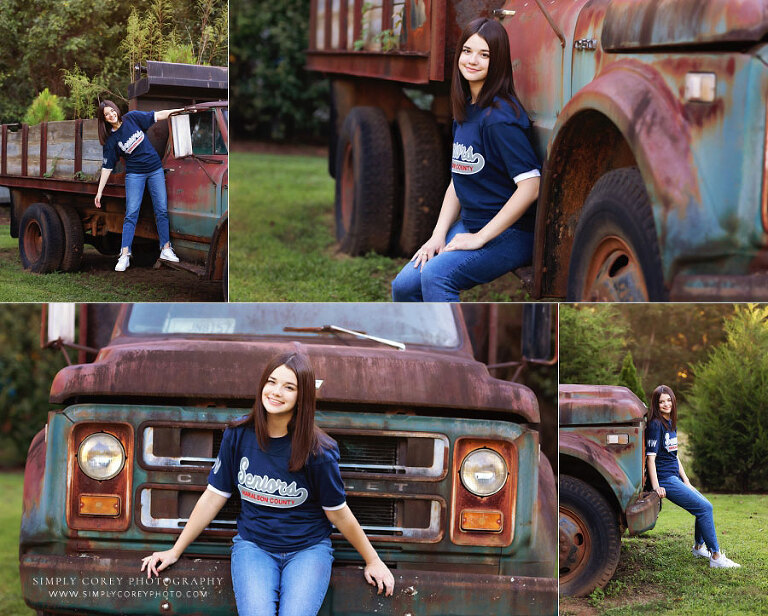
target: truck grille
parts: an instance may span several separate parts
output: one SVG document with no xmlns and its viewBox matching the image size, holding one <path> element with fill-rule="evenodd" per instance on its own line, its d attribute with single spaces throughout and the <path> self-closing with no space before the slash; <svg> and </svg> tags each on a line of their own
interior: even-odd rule
<svg viewBox="0 0 768 616">
<path fill-rule="evenodd" d="M 389 475 L 402 475 L 406 477 L 439 479 L 445 475 L 449 443 L 444 435 L 401 432 L 365 432 L 330 429 L 329 434 L 337 441 L 340 452 L 340 466 L 342 474 Z M 141 433 L 141 447 L 144 467 L 156 469 L 210 469 L 220 448 L 223 432 L 223 427 L 187 427 L 154 425 L 144 427 Z"/>
<path fill-rule="evenodd" d="M 347 503 L 370 538 L 434 542 L 442 539 L 446 507 L 444 499 L 436 494 L 424 494 L 424 488 L 404 491 L 402 482 L 439 482 L 447 476 L 449 442 L 446 436 L 429 432 L 377 431 L 322 426 L 338 443 L 340 454 L 340 467 L 347 489 Z M 160 532 L 181 532 L 203 488 L 205 477 L 213 464 L 220 447 L 224 426 L 213 424 L 193 424 L 185 425 L 154 422 L 139 429 L 141 466 L 154 471 L 167 471 L 168 483 L 146 484 L 138 487 L 139 525 L 146 530 Z M 209 527 L 209 531 L 234 531 L 241 504 L 239 494 L 235 492 Z M 178 481 L 188 481 L 189 485 L 180 485 Z"/>
</svg>

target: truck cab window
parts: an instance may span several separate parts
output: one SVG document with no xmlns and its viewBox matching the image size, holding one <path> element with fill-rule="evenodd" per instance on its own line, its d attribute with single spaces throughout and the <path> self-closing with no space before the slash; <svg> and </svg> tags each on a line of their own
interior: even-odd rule
<svg viewBox="0 0 768 616">
<path fill-rule="evenodd" d="M 216 122 L 215 112 L 211 110 L 196 113 L 190 115 L 190 126 L 193 154 L 200 155 L 227 154 L 226 144 Z"/>
</svg>

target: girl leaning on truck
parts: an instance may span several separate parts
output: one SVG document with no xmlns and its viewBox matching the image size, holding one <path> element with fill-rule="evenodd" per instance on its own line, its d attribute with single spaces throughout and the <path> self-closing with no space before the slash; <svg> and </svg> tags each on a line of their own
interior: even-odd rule
<svg viewBox="0 0 768 616">
<path fill-rule="evenodd" d="M 456 48 L 451 91 L 451 102 L 454 119 L 453 132 L 452 179 L 445 194 L 437 222 L 432 234 L 392 282 L 393 301 L 460 301 L 459 292 L 493 280 L 514 269 L 531 262 L 535 213 L 531 207 L 539 193 L 540 162 L 534 152 L 529 138 L 530 122 L 514 91 L 509 43 L 505 29 L 495 20 L 480 18 L 471 22 L 463 31 Z"/>
<path fill-rule="evenodd" d="M 648 475 L 652 487 L 661 498 L 666 498 L 695 516 L 694 543 L 692 550 L 694 557 L 708 558 L 711 568 L 736 568 L 740 566 L 720 551 L 715 529 L 712 504 L 699 492 L 693 487 L 685 472 L 682 462 L 678 457 L 676 398 L 672 389 L 665 385 L 660 385 L 652 392 L 651 415 L 646 434 L 646 455 Z"/>
<path fill-rule="evenodd" d="M 126 196 L 126 212 L 122 232 L 121 251 L 114 271 L 125 271 L 130 265 L 131 249 L 145 186 L 148 187 L 152 201 L 160 244 L 160 259 L 173 262 L 179 261 L 171 246 L 169 228 L 165 179 L 161 159 L 147 138 L 145 132 L 154 122 L 166 120 L 171 114 L 182 109 L 175 109 L 151 112 L 131 111 L 123 115 L 113 101 L 105 100 L 99 105 L 98 120 L 98 131 L 100 143 L 103 147 L 103 165 L 94 205 L 100 209 L 102 192 L 112 171 L 120 156 L 124 156 L 126 163 L 125 190 Z"/>
<path fill-rule="evenodd" d="M 388 596 L 393 593 L 394 577 L 380 559 L 347 505 L 338 463 L 339 451 L 336 442 L 315 425 L 315 379 L 308 358 L 298 352 L 275 357 L 267 366 L 259 382 L 261 395 L 247 418 L 235 422 L 225 431 L 217 460 L 209 475 L 209 483 L 173 548 L 144 558 L 141 569 L 155 575 L 176 562 L 184 550 L 216 516 L 235 489 L 239 491 L 242 503 L 232 548 L 231 573 L 238 613 L 243 616 L 314 616 L 320 608 L 329 585 L 333 558 L 330 537 L 332 523 L 362 556 L 366 563 L 364 575 L 369 583 Z"/>
</svg>

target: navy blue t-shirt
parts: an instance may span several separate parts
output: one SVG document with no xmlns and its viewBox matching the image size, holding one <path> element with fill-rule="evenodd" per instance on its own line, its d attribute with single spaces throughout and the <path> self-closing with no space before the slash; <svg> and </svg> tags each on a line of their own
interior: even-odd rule
<svg viewBox="0 0 768 616">
<path fill-rule="evenodd" d="M 113 169 L 121 155 L 126 159 L 126 173 L 151 173 L 162 167 L 162 162 L 156 151 L 149 141 L 145 133 L 155 121 L 154 112 L 131 111 L 122 116 L 122 123 L 119 129 L 109 134 L 103 148 L 103 169 Z"/>
<path fill-rule="evenodd" d="M 665 428 L 661 421 L 657 419 L 653 419 L 648 426 L 646 433 L 646 456 L 656 455 L 655 461 L 657 474 L 657 478 L 661 480 L 671 476 L 675 476 L 679 475 L 679 466 L 677 454 L 678 446 L 677 435 L 676 430 Z"/>
<path fill-rule="evenodd" d="M 346 498 L 338 464 L 340 451 L 334 442 L 332 449 L 323 449 L 318 456 L 311 455 L 303 468 L 295 472 L 288 471 L 291 449 L 291 435 L 270 439 L 267 452 L 260 449 L 253 425 L 230 428 L 225 431 L 217 459 L 209 475 L 209 489 L 228 498 L 237 488 L 243 505 L 237 521 L 239 536 L 255 543 L 264 550 L 275 552 L 285 552 L 301 550 L 316 544 L 331 535 L 331 526 L 323 510 L 335 510 L 344 507 Z"/>
<path fill-rule="evenodd" d="M 455 190 L 461 206 L 461 220 L 470 232 L 477 232 L 493 218 L 514 193 L 517 183 L 523 180 L 540 176 L 540 162 L 534 152 L 529 138 L 530 122 L 520 106 L 519 113 L 505 100 L 496 97 L 493 106 L 480 108 L 472 104 L 467 104 L 465 121 L 460 124 L 454 120 L 453 129 L 454 138 L 451 171 Z M 535 207 L 531 206 L 513 226 L 525 230 L 533 231 L 535 217 Z"/>
</svg>

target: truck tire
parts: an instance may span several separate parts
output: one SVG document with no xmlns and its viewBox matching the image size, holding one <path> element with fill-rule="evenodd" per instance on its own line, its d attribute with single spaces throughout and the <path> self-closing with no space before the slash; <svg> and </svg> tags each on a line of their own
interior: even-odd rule
<svg viewBox="0 0 768 616">
<path fill-rule="evenodd" d="M 576 229 L 570 261 L 567 294 L 567 301 L 663 301 L 667 299 L 652 208 L 641 174 L 636 167 L 611 170 L 600 178 L 589 193 Z"/>
<path fill-rule="evenodd" d="M 82 262 L 84 246 L 84 234 L 82 222 L 77 212 L 74 208 L 68 207 L 58 204 L 53 205 L 62 223 L 64 231 L 64 250 L 62 259 L 59 269 L 65 272 L 78 271 Z"/>
<path fill-rule="evenodd" d="M 112 256 L 116 257 L 120 254 L 122 238 L 121 234 L 108 232 L 107 234 L 93 237 L 91 241 L 92 244 L 100 254 L 107 256 Z"/>
<path fill-rule="evenodd" d="M 154 265 L 158 260 L 160 253 L 160 249 L 157 240 L 151 240 L 147 239 L 135 238 L 131 248 L 132 257 L 131 258 L 131 264 L 140 267 L 148 267 Z"/>
<path fill-rule="evenodd" d="M 20 221 L 19 246 L 20 255 L 23 268 L 36 273 L 47 273 L 55 271 L 61 265 L 65 244 L 64 229 L 56 211 L 50 204 L 36 203 L 26 209 Z"/>
<path fill-rule="evenodd" d="M 438 217 L 447 184 L 447 164 L 445 160 L 445 150 L 437 123 L 431 113 L 415 109 L 408 109 L 399 111 L 397 118 L 397 124 L 401 138 L 403 178 L 402 217 L 396 247 L 397 252 L 402 256 L 411 257 L 430 236 Z"/>
<path fill-rule="evenodd" d="M 604 587 L 614 574 L 619 560 L 621 541 L 618 518 L 615 512 L 603 496 L 595 489 L 583 481 L 566 475 L 560 475 L 559 498 L 559 515 L 559 577 L 561 594 L 579 597 L 589 595 L 596 587 Z"/>
<path fill-rule="evenodd" d="M 359 255 L 371 251 L 386 254 L 390 247 L 395 206 L 395 171 L 393 142 L 390 126 L 383 111 L 375 107 L 354 107 L 347 116 L 339 136 L 337 152 L 335 209 L 336 235 L 342 252 L 352 255 Z"/>
</svg>

